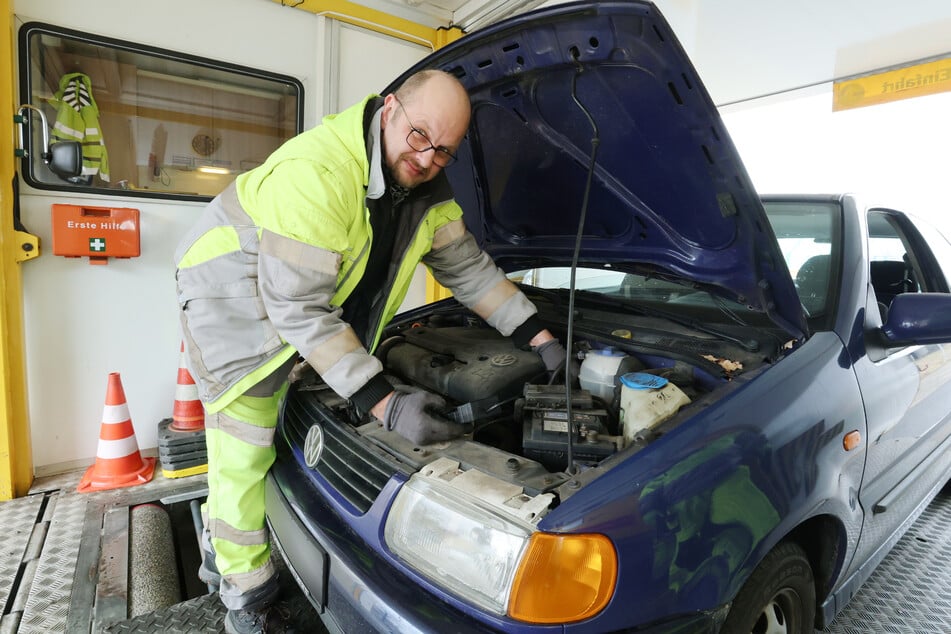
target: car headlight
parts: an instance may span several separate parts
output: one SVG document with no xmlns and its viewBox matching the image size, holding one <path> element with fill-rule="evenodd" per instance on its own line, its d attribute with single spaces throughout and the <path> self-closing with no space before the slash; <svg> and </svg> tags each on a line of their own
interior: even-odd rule
<svg viewBox="0 0 951 634">
<path fill-rule="evenodd" d="M 403 486 L 396 498 L 388 516 L 384 533 L 386 542 L 392 551 L 425 576 L 456 594 L 498 614 L 505 614 L 511 585 L 532 528 L 500 516 L 491 509 L 483 507 L 473 498 L 468 499 L 452 489 L 414 477 Z"/>
<path fill-rule="evenodd" d="M 398 556 L 424 576 L 458 596 L 492 612 L 528 622 L 543 623 L 571 622 L 591 617 L 606 606 L 614 591 L 618 560 L 612 543 L 604 535 L 539 533 L 534 525 L 551 501 L 552 495 L 524 496 L 521 488 L 472 470 L 460 472 L 457 463 L 439 466 L 438 461 L 414 476 L 400 490 L 389 513 L 384 530 L 386 544 Z"/>
</svg>

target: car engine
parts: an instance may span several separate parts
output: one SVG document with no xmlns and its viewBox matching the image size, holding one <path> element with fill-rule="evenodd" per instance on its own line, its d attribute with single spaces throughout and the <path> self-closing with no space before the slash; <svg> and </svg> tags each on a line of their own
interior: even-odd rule
<svg viewBox="0 0 951 634">
<path fill-rule="evenodd" d="M 473 439 L 530 457 L 556 471 L 567 467 L 566 436 L 568 428 L 565 390 L 563 386 L 548 385 L 548 374 L 539 356 L 532 351 L 517 349 L 510 339 L 490 328 L 459 326 L 441 327 L 419 326 L 383 343 L 378 353 L 388 373 L 403 381 L 442 395 L 453 407 L 444 414 L 457 422 L 474 424 Z M 574 390 L 572 396 L 573 416 L 578 433 L 576 459 L 598 461 L 616 451 L 616 444 L 605 438 L 610 434 L 607 410 L 583 390 Z"/>
<path fill-rule="evenodd" d="M 445 325 L 437 323 L 416 323 L 381 343 L 377 352 L 391 381 L 420 387 L 444 397 L 450 408 L 442 414 L 454 421 L 473 424 L 472 440 L 535 460 L 551 471 L 562 471 L 568 466 L 568 433 L 572 434 L 572 460 L 577 463 L 595 464 L 622 449 L 632 441 L 633 434 L 623 435 L 620 406 L 621 387 L 598 393 L 574 386 L 570 393 L 572 426 L 568 425 L 568 395 L 560 377 L 550 377 L 538 355 L 530 350 L 518 349 L 511 340 L 481 322 Z M 636 357 L 623 355 L 608 380 L 613 387 L 622 373 L 644 371 L 670 375 L 668 370 L 648 370 Z M 592 342 L 585 341 L 576 346 L 575 357 L 582 357 L 592 349 Z M 688 381 L 678 380 L 688 393 L 697 393 Z"/>
</svg>

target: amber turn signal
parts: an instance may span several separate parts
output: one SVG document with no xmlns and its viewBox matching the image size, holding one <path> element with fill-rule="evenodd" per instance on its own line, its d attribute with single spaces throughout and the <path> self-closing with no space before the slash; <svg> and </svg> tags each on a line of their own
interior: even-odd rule
<svg viewBox="0 0 951 634">
<path fill-rule="evenodd" d="M 846 451 L 850 451 L 858 446 L 861 442 L 861 436 L 860 431 L 854 430 L 845 435 L 843 438 L 843 446 Z"/>
<path fill-rule="evenodd" d="M 564 535 L 536 532 L 532 536 L 514 580 L 508 608 L 509 616 L 517 620 L 534 623 L 563 623 L 579 621 L 594 616 L 606 606 L 614 592 L 617 579 L 617 556 L 612 542 L 605 536 L 598 534 L 576 534 Z"/>
</svg>

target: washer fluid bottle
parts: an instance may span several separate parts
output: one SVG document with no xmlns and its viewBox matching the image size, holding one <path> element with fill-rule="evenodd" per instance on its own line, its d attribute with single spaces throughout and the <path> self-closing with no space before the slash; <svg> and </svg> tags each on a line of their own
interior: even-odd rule
<svg viewBox="0 0 951 634">
<path fill-rule="evenodd" d="M 631 443 L 638 432 L 645 429 L 650 429 L 673 416 L 683 406 L 691 401 L 679 387 L 662 377 L 647 373 L 633 372 L 621 375 L 621 409 L 619 416 L 626 445 Z"/>
<path fill-rule="evenodd" d="M 610 404 L 614 397 L 617 372 L 622 361 L 626 356 L 624 352 L 616 350 L 612 347 L 593 350 L 588 353 L 582 363 L 579 372 L 579 382 L 582 388 L 586 390 Z"/>
</svg>

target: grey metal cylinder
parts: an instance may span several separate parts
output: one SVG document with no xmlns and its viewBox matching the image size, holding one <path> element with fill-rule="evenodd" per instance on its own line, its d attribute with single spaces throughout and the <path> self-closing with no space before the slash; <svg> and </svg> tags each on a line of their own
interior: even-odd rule
<svg viewBox="0 0 951 634">
<path fill-rule="evenodd" d="M 131 508 L 130 538 L 129 616 L 134 617 L 173 605 L 181 601 L 181 593 L 171 521 L 165 509 L 155 504 L 144 504 Z"/>
</svg>

